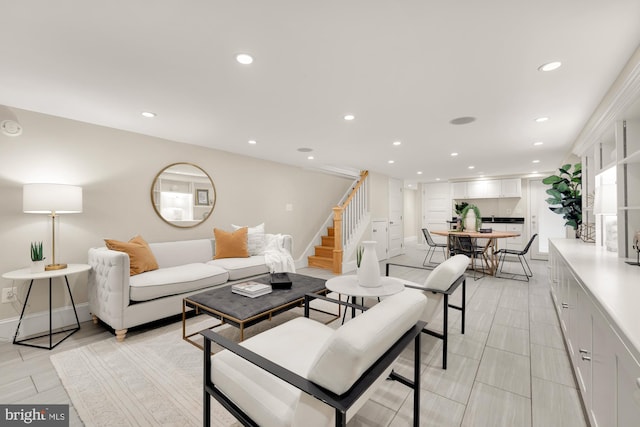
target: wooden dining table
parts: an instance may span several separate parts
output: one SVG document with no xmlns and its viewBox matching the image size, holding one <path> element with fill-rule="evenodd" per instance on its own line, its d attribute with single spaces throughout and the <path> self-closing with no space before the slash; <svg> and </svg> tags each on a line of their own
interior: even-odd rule
<svg viewBox="0 0 640 427">
<path fill-rule="evenodd" d="M 486 233 L 482 233 L 477 231 L 440 230 L 439 230 L 430 230 L 431 234 L 447 237 L 447 257 L 451 253 L 452 241 L 455 236 L 466 235 L 473 239 L 487 239 L 486 243 L 483 247 L 483 259 L 486 265 L 488 274 L 495 276 L 497 272 L 499 260 L 498 259 L 498 240 L 502 238 L 518 237 L 521 233 L 504 231 L 494 231 Z"/>
</svg>

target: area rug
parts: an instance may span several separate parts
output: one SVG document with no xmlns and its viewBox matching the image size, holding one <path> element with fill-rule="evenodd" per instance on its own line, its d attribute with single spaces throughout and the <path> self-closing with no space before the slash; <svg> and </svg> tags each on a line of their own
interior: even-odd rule
<svg viewBox="0 0 640 427">
<path fill-rule="evenodd" d="M 113 338 L 50 356 L 51 360 L 81 420 L 88 426 L 202 426 L 202 383 L 203 355 L 201 350 L 182 339 L 181 321 L 142 333 L 133 333 L 120 344 Z M 245 330 L 245 338 L 249 337 L 302 314 L 302 310 L 296 309 L 280 314 L 269 321 L 265 321 Z M 212 425 L 223 427 L 241 425 L 221 406 L 212 399 Z M 202 315 L 189 320 L 188 331 L 201 330 L 217 322 L 210 317 Z M 236 341 L 239 339 L 238 329 L 224 324 L 214 330 Z"/>
</svg>

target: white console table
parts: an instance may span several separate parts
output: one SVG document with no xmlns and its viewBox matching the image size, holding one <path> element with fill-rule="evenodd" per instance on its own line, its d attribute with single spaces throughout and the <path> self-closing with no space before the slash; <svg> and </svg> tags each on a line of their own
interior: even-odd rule
<svg viewBox="0 0 640 427">
<path fill-rule="evenodd" d="M 591 425 L 624 427 L 637 426 L 640 419 L 640 267 L 629 265 L 615 253 L 607 252 L 605 248 L 585 243 L 577 239 L 552 239 L 550 243 L 549 274 L 552 295 L 583 403 Z"/>
</svg>

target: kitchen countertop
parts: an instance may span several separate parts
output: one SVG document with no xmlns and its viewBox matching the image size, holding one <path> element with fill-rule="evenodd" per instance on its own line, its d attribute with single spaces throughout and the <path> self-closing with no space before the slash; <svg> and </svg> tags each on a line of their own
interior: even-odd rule
<svg viewBox="0 0 640 427">
<path fill-rule="evenodd" d="M 492 223 L 490 222 L 497 223 L 524 223 L 524 218 L 522 217 L 482 217 L 482 222 L 485 223 Z"/>
<path fill-rule="evenodd" d="M 524 217 L 482 217 L 482 222 L 485 223 L 508 224 L 524 224 L 525 220 Z M 449 223 L 456 223 L 458 219 L 454 217 L 451 221 L 446 221 Z"/>
</svg>

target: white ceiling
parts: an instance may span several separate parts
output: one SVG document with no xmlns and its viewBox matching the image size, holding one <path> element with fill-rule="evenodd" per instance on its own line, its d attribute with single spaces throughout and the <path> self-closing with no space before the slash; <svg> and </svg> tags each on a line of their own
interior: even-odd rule
<svg viewBox="0 0 640 427">
<path fill-rule="evenodd" d="M 405 0 L 401 1 L 331 0 L 233 0 L 108 0 L 0 0 L 0 104 L 305 167 L 330 167 L 364 169 L 412 181 L 515 175 L 554 170 L 566 158 L 576 137 L 640 41 L 640 0 Z M 541 64 L 561 60 L 563 67 L 547 74 L 536 70 Z M 456 126 L 448 122 L 461 115 L 478 117 L 474 123 Z M 254 63 L 246 67 L 233 59 L 240 52 L 253 55 Z M 141 116 L 142 110 L 158 113 L 152 120 Z M 314 161 L 296 149 L 311 148 Z M 547 115 L 551 120 L 538 125 L 534 118 Z M 347 123 L 342 117 L 351 112 L 356 119 Z M 544 141 L 544 145 L 534 148 L 533 141 Z"/>
</svg>

